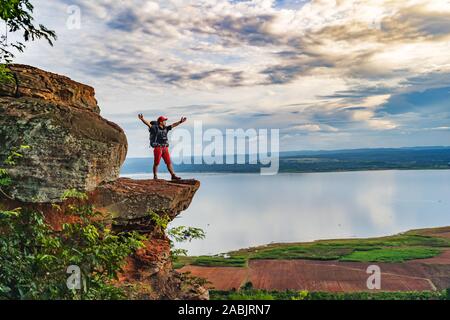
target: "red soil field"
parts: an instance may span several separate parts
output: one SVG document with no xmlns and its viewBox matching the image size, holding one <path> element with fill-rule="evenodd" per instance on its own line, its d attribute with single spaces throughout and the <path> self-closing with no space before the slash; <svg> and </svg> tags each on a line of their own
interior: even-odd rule
<svg viewBox="0 0 450 320">
<path fill-rule="evenodd" d="M 450 248 L 449 250 L 445 250 L 441 255 L 431 258 L 427 259 L 414 260 L 413 262 L 431 264 L 435 264 L 450 265 Z"/>
<path fill-rule="evenodd" d="M 367 268 L 370 264 L 362 264 L 331 262 L 319 263 L 315 261 L 295 260 L 255 260 L 250 262 L 250 280 L 253 284 L 255 288 L 269 290 L 285 290 L 289 289 L 296 290 L 339 292 L 366 291 L 368 290 L 366 282 L 369 276 L 366 272 Z M 384 272 L 383 266 L 380 266 L 382 271 L 382 287 L 384 291 L 434 290 L 434 287 L 429 280 L 411 275 L 404 275 L 405 273 L 396 273 Z"/>
<path fill-rule="evenodd" d="M 190 266 L 186 266 L 177 271 L 182 272 L 180 273 L 189 272 L 194 276 L 199 277 L 206 279 L 212 283 L 206 286 L 210 288 L 214 288 L 220 290 L 226 290 L 237 289 L 245 282 L 249 271 L 245 268 L 233 267 L 206 267 Z"/>
<path fill-rule="evenodd" d="M 255 289 L 276 290 L 300 290 L 338 292 L 345 292 L 368 291 L 366 281 L 369 276 L 366 272 L 367 268 L 371 263 L 361 263 L 329 261 L 295 260 L 250 260 L 248 268 L 222 267 L 209 267 L 187 266 L 181 269 L 180 272 L 190 272 L 195 276 L 205 278 L 211 282 L 210 287 L 219 290 L 226 290 L 237 289 L 248 281 L 251 281 Z M 444 289 L 450 286 L 450 249 L 439 256 L 431 259 L 418 260 L 402 263 L 372 263 L 380 266 L 382 274 L 381 291 L 419 291 Z"/>
<path fill-rule="evenodd" d="M 224 267 L 209 267 L 187 266 L 179 270 L 179 272 L 190 272 L 195 276 L 207 279 L 211 282 L 210 287 L 219 290 L 226 290 L 237 289 L 248 281 L 252 282 L 254 288 L 269 290 L 285 290 L 289 289 L 296 290 L 343 292 L 368 291 L 366 281 L 369 276 L 366 272 L 368 266 L 372 264 L 378 265 L 382 271 L 381 286 L 381 291 L 407 291 L 442 290 L 450 287 L 450 249 L 445 249 L 441 254 L 433 258 L 414 260 L 402 263 L 366 263 L 331 261 L 295 260 L 250 260 L 248 268 Z M 421 230 L 419 234 L 445 238 L 450 238 L 450 227 Z"/>
</svg>

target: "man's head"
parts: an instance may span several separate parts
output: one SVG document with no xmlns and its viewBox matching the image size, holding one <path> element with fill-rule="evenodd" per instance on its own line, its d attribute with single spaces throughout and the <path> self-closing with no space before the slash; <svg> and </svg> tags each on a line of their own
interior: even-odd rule
<svg viewBox="0 0 450 320">
<path fill-rule="evenodd" d="M 161 116 L 160 116 L 157 121 L 158 121 L 158 123 L 159 125 L 166 126 L 166 122 L 168 119 L 167 117 Z"/>
</svg>

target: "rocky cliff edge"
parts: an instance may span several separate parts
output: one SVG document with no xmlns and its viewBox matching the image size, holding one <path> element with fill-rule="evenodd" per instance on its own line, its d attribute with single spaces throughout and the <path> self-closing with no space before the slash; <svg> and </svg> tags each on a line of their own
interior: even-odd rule
<svg viewBox="0 0 450 320">
<path fill-rule="evenodd" d="M 4 160 L 11 149 L 21 145 L 30 146 L 23 159 L 9 171 L 14 183 L 0 201 L 6 208 L 27 207 L 42 211 L 48 223 L 56 230 L 64 223 L 73 221 L 77 218 L 66 215 L 55 209 L 55 203 L 64 208 L 61 196 L 64 191 L 71 189 L 87 192 L 89 201 L 112 221 L 114 228 L 123 231 L 138 231 L 146 236 L 146 247 L 128 259 L 128 264 L 120 280 L 122 285 L 141 289 L 134 292 L 134 297 L 141 299 L 208 299 L 208 292 L 203 287 L 192 282 L 185 276 L 174 271 L 170 257 L 170 242 L 165 234 L 156 233 L 154 223 L 148 215 L 149 211 L 174 218 L 188 207 L 200 185 L 195 179 L 176 182 L 119 178 L 119 171 L 126 157 L 127 141 L 123 130 L 117 125 L 101 117 L 93 88 L 76 82 L 69 78 L 24 65 L 10 65 L 15 80 L 0 86 L 0 161 Z"/>
</svg>

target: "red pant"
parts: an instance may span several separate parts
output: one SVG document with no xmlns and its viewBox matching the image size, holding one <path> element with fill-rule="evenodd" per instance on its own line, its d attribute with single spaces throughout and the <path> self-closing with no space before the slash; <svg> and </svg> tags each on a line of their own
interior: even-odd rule
<svg viewBox="0 0 450 320">
<path fill-rule="evenodd" d="M 170 165 L 171 163 L 170 155 L 168 147 L 155 147 L 154 150 L 154 163 L 157 167 L 160 163 L 162 157 L 163 158 L 166 165 Z"/>
</svg>

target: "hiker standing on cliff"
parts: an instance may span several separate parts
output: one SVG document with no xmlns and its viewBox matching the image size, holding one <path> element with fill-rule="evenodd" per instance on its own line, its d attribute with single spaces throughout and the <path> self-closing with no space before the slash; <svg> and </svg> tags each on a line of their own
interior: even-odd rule
<svg viewBox="0 0 450 320">
<path fill-rule="evenodd" d="M 162 157 L 165 162 L 173 180 L 182 180 L 174 172 L 173 166 L 170 157 L 168 139 L 168 132 L 174 128 L 185 122 L 187 118 L 182 116 L 181 120 L 168 126 L 167 127 L 166 123 L 168 119 L 163 116 L 159 117 L 157 121 L 150 121 L 145 120 L 143 114 L 139 114 L 138 117 L 144 124 L 148 126 L 150 134 L 150 145 L 154 151 L 154 162 L 153 169 L 154 179 L 158 179 L 157 175 L 158 167 Z"/>
</svg>

